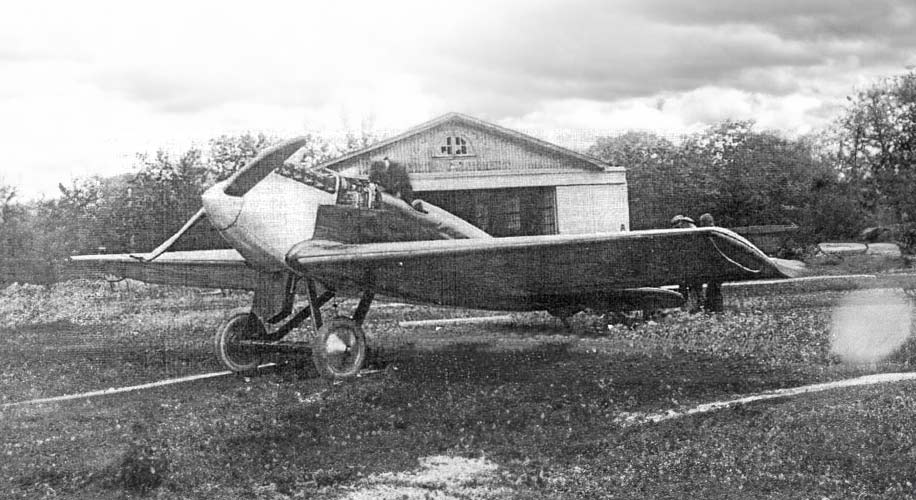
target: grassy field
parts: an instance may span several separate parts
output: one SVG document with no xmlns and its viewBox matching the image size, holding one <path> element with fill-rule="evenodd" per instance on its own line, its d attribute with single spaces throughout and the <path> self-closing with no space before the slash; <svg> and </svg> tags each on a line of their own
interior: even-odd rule
<svg viewBox="0 0 916 500">
<path fill-rule="evenodd" d="M 762 391 L 871 373 L 910 370 L 916 361 L 916 342 L 910 340 L 882 363 L 849 366 L 830 353 L 830 317 L 844 293 L 825 292 L 785 296 L 730 298 L 727 313 L 717 316 L 674 314 L 630 327 L 610 323 L 598 316 L 576 315 L 569 330 L 545 314 L 517 314 L 512 323 L 400 328 L 397 321 L 482 314 L 472 311 L 382 305 L 371 312 L 367 326 L 376 372 L 344 385 L 320 381 L 307 361 L 278 358 L 279 366 L 251 378 L 227 377 L 128 394 L 49 404 L 17 406 L 0 409 L 0 498 L 394 498 L 628 498 L 916 498 L 914 382 L 850 389 L 751 404 L 652 424 L 622 425 L 620 415 L 687 409 L 701 403 Z M 227 310 L 247 303 L 248 296 L 134 285 L 130 291 L 89 283 L 66 283 L 49 288 L 17 286 L 0 292 L 0 404 L 221 370 L 210 350 L 210 337 Z M 430 464 L 465 470 L 462 474 L 417 473 Z"/>
</svg>

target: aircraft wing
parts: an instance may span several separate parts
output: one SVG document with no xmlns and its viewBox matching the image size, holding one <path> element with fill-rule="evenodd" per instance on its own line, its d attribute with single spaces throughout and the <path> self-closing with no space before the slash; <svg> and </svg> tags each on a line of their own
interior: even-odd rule
<svg viewBox="0 0 916 500">
<path fill-rule="evenodd" d="M 443 240 L 392 243 L 349 244 L 327 241 L 307 240 L 293 247 L 287 255 L 287 264 L 296 271 L 324 282 L 333 288 L 372 289 L 378 292 L 407 299 L 459 306 L 492 309 L 536 309 L 543 305 L 589 299 L 599 300 L 624 290 L 692 282 L 729 281 L 792 277 L 795 272 L 768 257 L 741 236 L 721 227 L 586 235 L 556 235 L 502 238 Z"/>
<path fill-rule="evenodd" d="M 248 265 L 243 257 L 235 249 L 221 250 L 184 251 L 166 252 L 151 261 L 144 261 L 128 254 L 88 255 L 71 257 L 62 273 L 64 278 L 115 276 L 129 278 L 151 283 L 210 288 L 255 289 L 258 280 L 259 272 Z"/>
</svg>

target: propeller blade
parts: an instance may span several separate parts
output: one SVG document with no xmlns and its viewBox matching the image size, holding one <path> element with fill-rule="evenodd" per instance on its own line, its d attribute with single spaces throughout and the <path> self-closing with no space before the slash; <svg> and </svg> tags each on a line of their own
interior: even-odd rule
<svg viewBox="0 0 916 500">
<path fill-rule="evenodd" d="M 274 170 L 282 165 L 285 160 L 306 143 L 306 138 L 296 138 L 264 150 L 250 162 L 228 179 L 224 191 L 229 196 L 242 196 Z"/>
<path fill-rule="evenodd" d="M 181 229 L 161 244 L 149 254 L 145 255 L 131 255 L 129 256 L 142 262 L 149 262 L 155 259 L 164 253 L 185 233 L 189 230 L 206 215 L 205 209 L 201 208 L 198 212 L 193 215 L 184 225 Z"/>
</svg>

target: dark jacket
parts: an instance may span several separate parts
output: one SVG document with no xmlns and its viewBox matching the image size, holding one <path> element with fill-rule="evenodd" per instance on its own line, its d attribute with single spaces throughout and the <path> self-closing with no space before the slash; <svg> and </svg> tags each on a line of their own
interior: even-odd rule
<svg viewBox="0 0 916 500">
<path fill-rule="evenodd" d="M 409 176 L 404 166 L 398 163 L 389 161 L 375 161 L 370 165 L 369 174 L 369 181 L 378 184 L 382 190 L 390 194 L 401 198 L 409 204 L 414 200 L 413 191 Z"/>
</svg>

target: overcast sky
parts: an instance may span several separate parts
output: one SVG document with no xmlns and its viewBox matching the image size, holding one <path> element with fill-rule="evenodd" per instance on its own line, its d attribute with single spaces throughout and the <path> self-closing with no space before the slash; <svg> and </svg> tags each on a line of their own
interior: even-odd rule
<svg viewBox="0 0 916 500">
<path fill-rule="evenodd" d="M 78 176 L 130 171 L 136 153 L 163 148 L 179 152 L 222 134 L 263 131 L 286 137 L 309 131 L 338 132 L 367 126 L 384 137 L 453 110 L 579 148 L 596 135 L 615 134 L 631 128 L 676 134 L 729 118 L 756 120 L 762 127 L 800 134 L 825 125 L 842 110 L 846 96 L 880 77 L 900 73 L 916 64 L 916 0 L 718 0 L 410 1 L 358 2 L 342 0 L 232 3 L 178 2 L 81 2 L 14 2 L 0 9 L 0 145 L 5 156 L 0 171 L 2 182 L 17 185 L 24 196 L 55 195 L 57 183 Z"/>
</svg>

